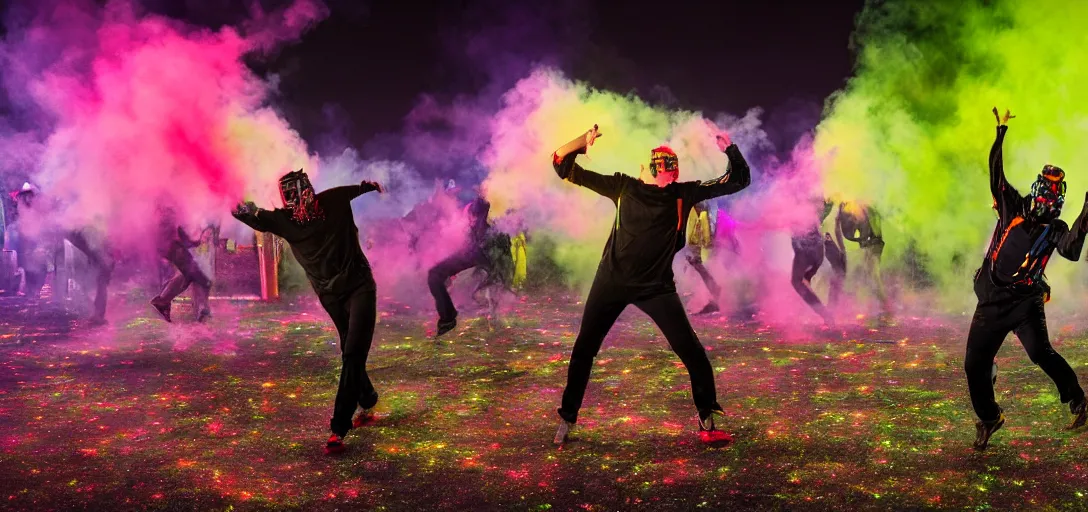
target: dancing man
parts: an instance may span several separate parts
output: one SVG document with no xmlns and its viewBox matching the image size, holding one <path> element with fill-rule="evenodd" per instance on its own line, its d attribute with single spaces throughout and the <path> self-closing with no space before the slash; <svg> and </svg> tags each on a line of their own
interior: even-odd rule
<svg viewBox="0 0 1088 512">
<path fill-rule="evenodd" d="M 704 315 L 716 313 L 720 311 L 717 301 L 720 297 L 721 289 L 714 278 L 703 264 L 704 251 L 709 252 L 713 245 L 714 238 L 717 234 L 710 219 L 709 211 L 705 203 L 698 203 L 694 205 L 694 210 L 692 231 L 688 243 L 688 250 L 687 261 L 700 276 L 710 295 L 710 301 L 695 315 Z M 736 242 L 735 236 L 730 232 L 729 242 Z"/>
<path fill-rule="evenodd" d="M 892 309 L 885 292 L 880 267 L 880 262 L 885 244 L 882 237 L 880 217 L 872 206 L 867 205 L 840 203 L 836 220 L 836 237 L 840 235 L 847 240 L 857 243 L 863 252 L 864 274 L 869 285 L 880 304 L 882 321 L 890 321 Z M 840 239 L 840 249 L 845 253 Z"/>
<path fill-rule="evenodd" d="M 1066 187 L 1063 170 L 1053 165 L 1044 165 L 1028 196 L 1023 196 L 1007 181 L 1003 171 L 1002 144 L 1011 116 L 1007 110 L 1002 119 L 994 107 L 998 133 L 989 156 L 990 186 L 999 218 L 981 268 L 975 273 L 974 288 L 978 301 L 969 329 L 964 366 L 973 407 L 977 416 L 975 449 L 985 449 L 991 436 L 1005 423 L 1005 417 L 994 396 L 994 358 L 1010 330 L 1016 334 L 1032 362 L 1038 365 L 1056 384 L 1061 402 L 1069 404 L 1074 418 L 1068 429 L 1082 427 L 1088 418 L 1084 392 L 1073 369 L 1051 346 L 1048 336 L 1044 307 L 1050 296 L 1050 289 L 1044 278 L 1046 264 L 1055 249 L 1063 257 L 1075 261 L 1079 259 L 1088 227 L 1088 193 L 1080 214 L 1070 227 L 1058 218 L 1064 202 Z"/>
<path fill-rule="evenodd" d="M 257 231 L 269 232 L 284 239 L 307 276 L 322 305 L 331 318 L 339 334 L 342 366 L 330 427 L 332 433 L 326 443 L 327 454 L 345 451 L 344 438 L 351 429 L 363 426 L 373 419 L 372 410 L 379 398 L 367 374 L 366 365 L 376 325 L 376 286 L 369 263 L 362 250 L 350 202 L 364 193 L 373 191 L 384 192 L 380 184 L 366 180 L 356 185 L 336 187 L 316 194 L 306 174 L 301 169 L 284 175 L 279 182 L 279 188 L 285 208 L 270 210 L 259 209 L 253 202 L 240 203 L 233 212 L 234 217 Z"/>
<path fill-rule="evenodd" d="M 828 232 L 821 235 L 820 227 L 832 210 L 834 203 L 825 200 L 817 223 L 805 233 L 791 238 L 791 243 L 795 254 L 792 265 L 791 282 L 792 286 L 807 304 L 823 319 L 826 326 L 830 327 L 834 325 L 834 314 L 820 300 L 811 287 L 811 280 L 815 275 L 826 257 L 832 268 L 829 297 L 829 304 L 832 309 L 838 304 L 846 271 L 846 261 L 841 232 L 836 224 L 836 236 L 834 240 Z"/>
<path fill-rule="evenodd" d="M 172 264 L 179 272 L 166 282 L 160 294 L 150 300 L 150 304 L 159 315 L 167 322 L 172 322 L 171 311 L 172 301 L 192 285 L 193 289 L 192 295 L 197 322 L 206 322 L 211 316 L 209 299 L 212 282 L 196 261 L 189 250 L 201 244 L 200 238 L 192 239 L 180 225 L 172 208 L 166 207 L 161 209 L 157 245 L 158 256 Z"/>
<path fill-rule="evenodd" d="M 461 249 L 438 263 L 428 271 L 428 285 L 435 302 L 439 317 L 435 337 L 439 337 L 455 328 L 458 313 L 447 289 L 447 281 L 461 272 L 474 267 L 487 267 L 489 261 L 486 245 L 488 241 L 490 226 L 487 219 L 490 209 L 490 203 L 480 195 L 464 209 L 470 220 L 470 229 L 469 238 Z M 509 244 L 505 250 L 509 253 Z"/>
<path fill-rule="evenodd" d="M 619 173 L 608 176 L 583 169 L 574 160 L 600 135 L 596 124 L 592 129 L 558 149 L 553 155 L 553 165 L 560 178 L 593 191 L 612 200 L 616 206 L 615 219 L 585 305 L 581 326 L 571 354 L 566 385 L 558 413 L 561 419 L 554 441 L 562 445 L 576 421 L 588 382 L 593 362 L 606 335 L 626 306 L 633 304 L 647 314 L 660 329 L 687 369 L 691 381 L 693 400 L 699 414 L 700 439 L 708 443 L 729 441 L 728 434 L 716 429 L 713 415 L 722 411 L 717 401 L 713 371 L 705 351 L 692 328 L 676 290 L 672 266 L 674 256 L 685 246 L 687 221 L 693 206 L 701 201 L 743 190 L 750 182 L 750 169 L 739 150 L 724 133 L 717 137 L 717 145 L 729 158 L 729 170 L 719 178 L 705 182 L 678 182 L 679 168 L 676 153 L 664 146 L 652 150 L 649 170 L 643 167 L 638 180 Z"/>
</svg>

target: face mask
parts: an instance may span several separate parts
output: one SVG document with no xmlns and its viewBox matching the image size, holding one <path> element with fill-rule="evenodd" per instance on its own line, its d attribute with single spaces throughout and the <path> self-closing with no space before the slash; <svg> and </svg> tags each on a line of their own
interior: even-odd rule
<svg viewBox="0 0 1088 512">
<path fill-rule="evenodd" d="M 1036 217 L 1050 219 L 1059 217 L 1063 205 L 1066 191 L 1066 183 L 1064 179 L 1064 171 L 1057 167 L 1050 165 L 1046 165 L 1033 184 L 1029 198 L 1031 202 L 1030 210 Z"/>
<path fill-rule="evenodd" d="M 314 190 L 305 172 L 300 170 L 286 174 L 279 181 L 280 194 L 286 209 L 291 210 L 296 222 L 307 222 L 321 216 L 321 212 L 317 204 Z"/>
</svg>

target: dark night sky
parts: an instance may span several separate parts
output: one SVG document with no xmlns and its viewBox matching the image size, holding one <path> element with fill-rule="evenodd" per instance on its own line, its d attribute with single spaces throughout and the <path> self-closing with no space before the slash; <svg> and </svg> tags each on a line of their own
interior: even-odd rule
<svg viewBox="0 0 1088 512">
<path fill-rule="evenodd" d="M 326 0 L 332 15 L 269 60 L 250 62 L 257 71 L 279 73 L 281 95 L 274 100 L 292 123 L 310 142 L 331 131 L 359 148 L 380 133 L 401 132 L 405 117 L 426 93 L 443 102 L 468 98 L 486 104 L 527 72 L 534 61 L 555 65 L 572 77 L 616 92 L 635 92 L 651 102 L 712 113 L 724 111 L 740 115 L 755 105 L 765 107 L 767 124 L 780 127 L 795 125 L 778 136 L 786 144 L 817 122 L 823 99 L 842 86 L 851 72 L 853 57 L 847 46 L 862 0 L 823 2 L 715 0 L 474 0 L 423 1 L 419 0 Z M 211 26 L 237 20 L 251 0 L 143 0 L 155 11 Z M 260 0 L 265 5 L 282 4 L 289 0 Z"/>
<path fill-rule="evenodd" d="M 421 94 L 429 93 L 447 101 L 456 95 L 476 95 L 489 86 L 498 91 L 505 90 L 535 62 L 554 63 L 575 79 L 587 80 L 594 86 L 621 92 L 636 92 L 647 100 L 683 108 L 739 114 L 754 106 L 765 107 L 770 124 L 784 116 L 801 117 L 809 129 L 816 123 L 824 97 L 843 86 L 851 72 L 853 57 L 847 46 L 862 0 L 843 0 L 832 2 L 671 0 L 666 2 L 635 0 L 542 1 L 538 2 L 453 0 L 441 2 L 410 0 L 371 2 L 365 9 L 352 0 L 330 0 L 332 15 L 267 66 L 283 74 L 283 101 L 290 105 L 286 113 L 308 139 L 315 130 L 328 129 L 329 105 L 337 105 L 335 118 L 350 120 L 350 140 L 357 144 L 379 133 L 396 131 Z"/>
</svg>

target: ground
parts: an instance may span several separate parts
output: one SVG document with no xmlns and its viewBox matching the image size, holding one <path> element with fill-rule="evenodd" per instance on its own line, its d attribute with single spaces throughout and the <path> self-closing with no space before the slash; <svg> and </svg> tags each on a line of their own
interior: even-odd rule
<svg viewBox="0 0 1088 512">
<path fill-rule="evenodd" d="M 970 449 L 975 430 L 961 366 L 966 318 L 932 319 L 900 318 L 897 327 L 868 328 L 862 320 L 835 334 L 816 329 L 805 339 L 787 341 L 773 328 L 715 317 L 694 320 L 716 370 L 719 399 L 727 414 L 721 425 L 736 437 L 732 446 L 710 449 L 699 444 L 687 375 L 654 326 L 634 308 L 624 314 L 598 358 L 580 422 L 565 449 L 550 444 L 558 421 L 556 411 L 581 310 L 577 297 L 557 294 L 513 304 L 500 324 L 469 318 L 440 343 L 425 337 L 433 325 L 432 314 L 385 301 L 368 367 L 381 396 L 378 422 L 348 434 L 349 452 L 331 457 L 322 452 L 338 374 L 339 354 L 331 324 L 310 299 L 276 304 L 216 301 L 216 317 L 206 327 L 193 323 L 184 304 L 176 306 L 175 324 L 167 325 L 142 307 L 138 295 L 116 305 L 110 326 L 91 330 L 57 304 L 34 305 L 20 298 L 0 298 L 0 498 L 10 510 L 88 509 L 93 510 L 405 510 L 828 509 L 1081 509 L 1088 508 L 1087 433 L 1062 430 L 1071 417 L 1048 380 L 1011 338 L 999 356 L 998 394 L 1010 420 L 984 454 Z M 1083 375 L 1088 353 L 1080 333 L 1051 322 L 1056 347 Z"/>
</svg>

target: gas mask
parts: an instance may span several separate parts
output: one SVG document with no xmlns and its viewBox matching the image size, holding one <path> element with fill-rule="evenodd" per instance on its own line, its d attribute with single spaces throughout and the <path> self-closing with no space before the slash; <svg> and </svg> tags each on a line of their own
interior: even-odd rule
<svg viewBox="0 0 1088 512">
<path fill-rule="evenodd" d="M 317 203 L 315 193 L 306 173 L 301 168 L 300 170 L 289 173 L 279 179 L 279 190 L 286 209 L 290 210 L 295 221 L 302 224 L 321 217 L 322 213 Z"/>
<path fill-rule="evenodd" d="M 1065 174 L 1063 170 L 1053 165 L 1045 165 L 1031 188 L 1031 192 L 1028 197 L 1030 201 L 1029 210 L 1036 217 L 1042 219 L 1055 219 L 1060 215 L 1066 191 L 1066 183 L 1064 179 Z"/>
<path fill-rule="evenodd" d="M 650 173 L 656 179 L 659 174 L 670 173 L 674 174 L 673 180 L 678 179 L 679 171 L 678 159 L 676 153 L 670 148 L 666 146 L 661 146 L 651 151 Z"/>
</svg>

